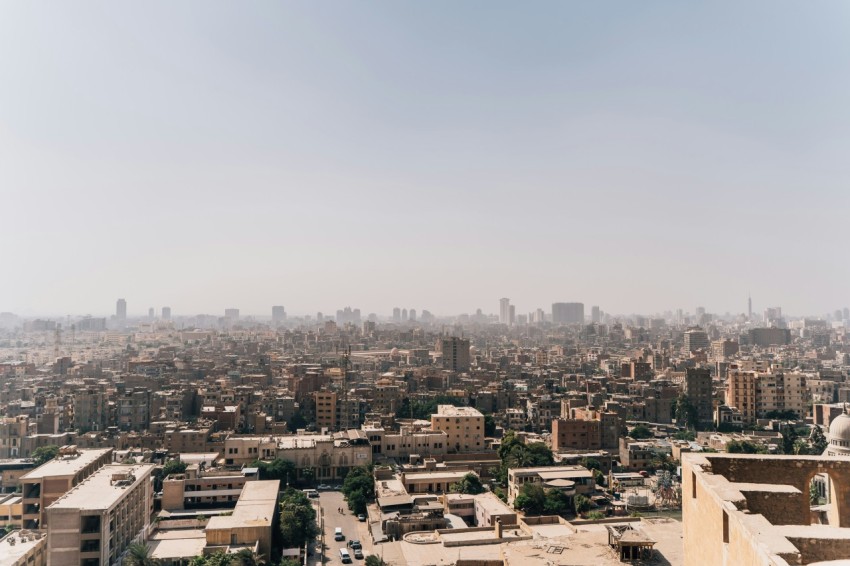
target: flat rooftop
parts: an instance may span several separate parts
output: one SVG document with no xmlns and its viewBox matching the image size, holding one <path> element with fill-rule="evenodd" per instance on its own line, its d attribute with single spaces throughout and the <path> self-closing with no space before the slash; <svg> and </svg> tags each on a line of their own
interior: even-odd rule
<svg viewBox="0 0 850 566">
<path fill-rule="evenodd" d="M 101 510 L 108 509 L 143 481 L 149 481 L 150 472 L 156 467 L 152 464 L 140 465 L 119 465 L 113 464 L 102 467 L 49 506 L 47 510 L 63 508 L 87 510 Z M 115 474 L 132 474 L 133 478 L 132 483 L 120 482 L 112 482 Z"/>
<path fill-rule="evenodd" d="M 63 477 L 72 476 L 112 450 L 110 447 L 106 449 L 82 449 L 78 451 L 78 455 L 72 456 L 58 457 L 29 472 L 21 477 L 21 479 L 39 479 L 45 477 Z"/>
<path fill-rule="evenodd" d="M 245 527 L 270 526 L 274 515 L 280 484 L 280 480 L 266 480 L 262 481 L 252 481 L 245 484 L 231 516 L 217 516 L 210 519 L 206 527 L 207 530 L 226 529 Z"/>
<path fill-rule="evenodd" d="M 482 413 L 473 407 L 458 407 L 451 405 L 438 405 L 438 410 L 435 416 L 446 417 L 483 417 Z"/>
<path fill-rule="evenodd" d="M 203 529 L 176 529 L 170 530 L 156 531 L 149 542 L 150 556 L 155 559 L 170 560 L 199 556 L 203 554 L 203 550 L 206 545 L 206 536 Z"/>
<path fill-rule="evenodd" d="M 28 542 L 22 542 L 21 531 L 14 531 L 0 540 L 0 566 L 12 566 L 22 557 L 39 545 L 44 545 L 46 549 L 47 538 L 45 532 L 28 531 L 36 536 L 27 536 Z M 10 544 L 14 538 L 16 544 Z"/>
</svg>

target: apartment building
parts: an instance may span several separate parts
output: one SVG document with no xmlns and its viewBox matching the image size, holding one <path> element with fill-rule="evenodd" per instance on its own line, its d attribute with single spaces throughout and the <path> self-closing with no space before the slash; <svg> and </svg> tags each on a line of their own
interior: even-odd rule
<svg viewBox="0 0 850 566">
<path fill-rule="evenodd" d="M 23 499 L 23 527 L 29 529 L 36 529 L 45 527 L 45 511 L 47 507 L 98 470 L 112 461 L 113 448 L 101 449 L 81 450 L 74 446 L 63 446 L 56 458 L 20 477 Z"/>
<path fill-rule="evenodd" d="M 182 474 L 174 474 L 164 479 L 162 491 L 162 508 L 168 511 L 209 507 L 226 507 L 236 503 L 246 482 L 256 480 L 256 475 L 248 477 L 242 472 L 201 468 L 197 465 L 192 465 Z"/>
<path fill-rule="evenodd" d="M 688 368 L 683 383 L 683 392 L 692 406 L 696 408 L 697 417 L 699 425 L 710 425 L 713 420 L 713 387 L 712 378 L 709 370 L 702 368 Z M 688 423 L 691 425 L 698 423 Z"/>
<path fill-rule="evenodd" d="M 424 457 L 444 456 L 448 449 L 448 436 L 444 431 L 418 430 L 403 425 L 398 432 L 387 431 L 377 423 L 363 425 L 362 430 L 366 436 L 371 446 L 373 458 L 379 457 L 392 458 L 400 460 L 407 460 L 413 455 L 418 455 Z"/>
<path fill-rule="evenodd" d="M 458 452 L 467 452 L 480 451 L 484 449 L 484 417 L 479 411 L 471 407 L 457 407 L 450 405 L 438 405 L 438 412 L 431 416 L 432 431 L 444 432 L 447 436 L 446 440 L 449 451 Z"/>
<path fill-rule="evenodd" d="M 51 504 L 47 509 L 47 541 L 48 563 L 52 566 L 97 566 L 115 563 L 131 542 L 144 541 L 149 533 L 153 502 L 152 484 L 150 478 L 154 465 L 129 465 L 113 464 L 101 468 Z"/>
<path fill-rule="evenodd" d="M 733 363 L 727 373 L 725 405 L 737 408 L 741 413 L 743 422 L 750 423 L 772 411 L 793 411 L 803 417 L 807 411 L 809 395 L 804 374 L 792 372 L 784 373 L 778 372 L 764 373 L 756 371 L 744 371 Z"/>
</svg>

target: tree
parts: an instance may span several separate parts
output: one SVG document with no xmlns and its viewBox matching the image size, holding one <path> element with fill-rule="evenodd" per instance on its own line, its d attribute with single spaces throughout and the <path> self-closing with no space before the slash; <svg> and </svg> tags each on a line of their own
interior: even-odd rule
<svg viewBox="0 0 850 566">
<path fill-rule="evenodd" d="M 643 425 L 638 425 L 630 430 L 629 436 L 637 440 L 653 438 L 653 433 L 647 426 Z"/>
<path fill-rule="evenodd" d="M 673 438 L 677 440 L 691 441 L 695 441 L 696 436 L 692 430 L 683 430 L 685 431 L 680 431 L 673 434 Z"/>
<path fill-rule="evenodd" d="M 579 494 L 574 497 L 574 504 L 575 514 L 579 515 L 587 511 L 591 508 L 591 501 L 583 495 Z"/>
<path fill-rule="evenodd" d="M 544 513 L 552 515 L 560 515 L 566 512 L 570 509 L 569 501 L 569 497 L 560 490 L 556 489 L 550 489 L 546 491 L 546 495 L 544 503 Z"/>
<path fill-rule="evenodd" d="M 544 489 L 540 484 L 528 483 L 523 485 L 519 493 L 514 502 L 514 507 L 521 510 L 528 515 L 538 515 L 542 514 L 545 508 L 546 498 L 546 494 Z"/>
<path fill-rule="evenodd" d="M 699 423 L 698 420 L 698 411 L 689 398 L 682 392 L 677 399 L 675 404 L 674 413 L 677 425 L 682 426 L 688 429 L 696 429 Z"/>
<path fill-rule="evenodd" d="M 388 566 L 386 562 L 380 557 L 376 555 L 368 555 L 365 560 L 365 566 Z"/>
<path fill-rule="evenodd" d="M 794 427 L 790 426 L 786 426 L 782 428 L 782 449 L 784 454 L 794 454 L 795 443 L 797 443 L 798 435 Z"/>
<path fill-rule="evenodd" d="M 600 462 L 596 458 L 585 457 L 579 462 L 582 466 L 590 470 L 601 470 L 602 467 Z"/>
<path fill-rule="evenodd" d="M 470 494 L 472 495 L 479 494 L 485 491 L 480 479 L 477 474 L 470 472 L 465 474 L 461 480 L 451 486 L 450 490 L 454 493 Z"/>
<path fill-rule="evenodd" d="M 767 453 L 767 449 L 763 446 L 747 440 L 739 441 L 734 440 L 726 443 L 726 451 L 729 453 L 758 454 L 763 454 Z"/>
<path fill-rule="evenodd" d="M 46 445 L 48 446 L 38 447 L 32 452 L 31 456 L 34 461 L 36 466 L 40 466 L 45 463 L 55 458 L 59 452 L 59 447 L 55 445 Z"/>
<path fill-rule="evenodd" d="M 494 417 L 490 414 L 484 414 L 484 433 L 486 437 L 491 437 L 495 436 L 496 432 L 496 423 Z"/>
<path fill-rule="evenodd" d="M 167 477 L 172 474 L 180 474 L 185 473 L 187 468 L 187 464 L 177 459 L 172 459 L 165 463 L 163 467 L 163 477 Z"/>
<path fill-rule="evenodd" d="M 255 461 L 253 465 L 258 468 L 260 480 L 280 480 L 285 485 L 295 479 L 297 475 L 296 467 L 293 463 L 287 460 L 277 458 L 269 462 Z"/>
<path fill-rule="evenodd" d="M 346 476 L 342 488 L 343 494 L 348 498 L 352 492 L 359 491 L 368 499 L 371 499 L 375 497 L 374 484 L 374 480 L 371 466 L 358 466 L 351 469 Z"/>
<path fill-rule="evenodd" d="M 244 548 L 235 555 L 236 561 L 238 561 L 239 566 L 263 566 L 266 562 L 264 558 L 264 555 L 248 548 Z"/>
<path fill-rule="evenodd" d="M 828 445 L 828 441 L 820 427 L 816 425 L 813 428 L 809 439 L 812 445 L 814 454 L 820 455 L 825 451 Z"/>
<path fill-rule="evenodd" d="M 290 558 L 282 558 L 278 565 L 279 566 L 302 566 L 300 561 Z"/>
<path fill-rule="evenodd" d="M 284 548 L 301 548 L 309 541 L 314 539 L 319 533 L 316 521 L 316 515 L 315 510 L 306 496 L 302 491 L 287 487 L 283 494 L 280 505 L 281 510 L 280 518 L 281 541 Z"/>
<path fill-rule="evenodd" d="M 350 492 L 346 498 L 349 509 L 356 514 L 365 514 L 367 509 L 368 500 L 362 490 L 358 489 L 357 490 Z"/>
<path fill-rule="evenodd" d="M 159 564 L 159 561 L 150 556 L 150 549 L 146 544 L 140 543 L 132 543 L 127 548 L 127 553 L 124 559 L 123 563 L 129 566 L 155 566 Z"/>
<path fill-rule="evenodd" d="M 307 420 L 300 411 L 296 411 L 293 415 L 287 422 L 287 431 L 294 433 L 299 429 L 305 428 L 308 424 Z"/>
</svg>

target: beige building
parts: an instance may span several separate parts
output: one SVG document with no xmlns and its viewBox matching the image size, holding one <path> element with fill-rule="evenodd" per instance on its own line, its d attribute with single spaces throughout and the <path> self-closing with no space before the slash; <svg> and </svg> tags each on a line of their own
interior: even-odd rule
<svg viewBox="0 0 850 566">
<path fill-rule="evenodd" d="M 47 566 L 46 547 L 47 540 L 43 531 L 14 531 L 0 539 L 0 566 Z"/>
<path fill-rule="evenodd" d="M 437 413 L 431 415 L 432 430 L 446 433 L 448 452 L 474 452 L 484 450 L 484 417 L 477 409 L 470 407 L 457 407 L 450 405 L 439 405 Z"/>
<path fill-rule="evenodd" d="M 399 432 L 388 432 L 378 424 L 365 424 L 362 429 L 371 446 L 373 458 L 383 457 L 404 460 L 409 459 L 411 455 L 418 455 L 422 457 L 436 457 L 446 455 L 448 447 L 447 435 L 444 431 L 415 430 L 411 427 L 402 426 Z"/>
<path fill-rule="evenodd" d="M 9 525 L 15 526 L 19 528 L 23 526 L 22 514 L 23 516 L 23 498 L 18 494 L 0 494 L 0 525 L 4 526 Z"/>
<path fill-rule="evenodd" d="M 101 468 L 49 506 L 46 511 L 47 518 L 48 562 L 51 566 L 95 566 L 114 563 L 132 542 L 145 541 L 149 533 L 153 502 L 151 475 L 155 465 L 126 465 L 114 464 Z"/>
<path fill-rule="evenodd" d="M 372 462 L 372 453 L 369 442 L 360 430 L 348 430 L 328 435 L 310 434 L 279 436 L 232 436 L 225 440 L 224 452 L 225 462 L 227 466 L 239 466 L 248 465 L 259 459 L 268 460 L 278 458 L 292 462 L 296 466 L 297 477 L 292 480 L 300 480 L 312 476 L 317 482 L 341 481 L 352 467 L 366 465 Z"/>
<path fill-rule="evenodd" d="M 98 470 L 112 461 L 112 449 L 79 450 L 74 446 L 61 447 L 58 457 L 27 473 L 20 478 L 23 498 L 23 527 L 30 529 L 45 528 L 45 511 L 49 505 Z"/>
<path fill-rule="evenodd" d="M 794 411 L 801 417 L 805 416 L 808 405 L 809 394 L 806 383 L 806 375 L 799 373 L 761 372 L 741 369 L 737 364 L 732 364 L 727 372 L 725 405 L 737 408 L 741 413 L 743 422 L 750 423 L 772 411 Z"/>
<path fill-rule="evenodd" d="M 586 468 L 582 466 L 544 466 L 546 467 L 512 468 L 508 470 L 508 504 L 511 505 L 519 494 L 522 486 L 528 483 L 535 483 L 540 484 L 547 489 L 559 489 L 571 498 L 578 494 L 589 495 L 595 491 L 595 484 L 592 473 Z"/>
<path fill-rule="evenodd" d="M 280 480 L 254 481 L 246 483 L 232 514 L 228 516 L 217 516 L 210 519 L 205 529 L 207 546 L 205 552 L 212 553 L 219 551 L 238 551 L 240 547 L 257 548 L 258 552 L 264 555 L 267 560 L 270 556 L 273 532 L 277 528 L 279 517 L 278 494 L 280 487 Z"/>
<path fill-rule="evenodd" d="M 236 472 L 224 470 L 201 470 L 197 464 L 187 467 L 185 474 L 172 474 L 163 481 L 162 498 L 162 509 L 171 511 L 195 508 L 214 505 L 225 507 L 236 504 L 246 482 L 257 478 L 248 478 L 241 472 Z"/>
</svg>

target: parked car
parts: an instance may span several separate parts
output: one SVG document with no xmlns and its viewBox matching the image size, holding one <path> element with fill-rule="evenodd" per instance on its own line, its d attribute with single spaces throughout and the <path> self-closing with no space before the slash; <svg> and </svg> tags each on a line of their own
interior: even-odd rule
<svg viewBox="0 0 850 566">
<path fill-rule="evenodd" d="M 330 489 L 334 491 L 341 491 L 342 489 L 342 485 L 337 484 L 337 485 L 330 486 Z"/>
<path fill-rule="evenodd" d="M 316 489 L 320 491 L 324 491 L 331 490 L 331 486 L 326 484 L 319 484 Z"/>
<path fill-rule="evenodd" d="M 346 549 L 340 547 L 339 552 L 342 563 L 351 563 L 351 559 L 350 555 Z"/>
<path fill-rule="evenodd" d="M 358 517 L 358 521 L 363 522 L 365 522 L 367 518 L 365 514 L 358 514 L 357 519 Z"/>
<path fill-rule="evenodd" d="M 363 548 L 359 540 L 353 539 L 355 540 L 349 540 L 347 544 L 347 546 L 351 547 L 353 549 Z"/>
<path fill-rule="evenodd" d="M 363 559 L 364 557 L 362 550 L 362 548 L 358 547 L 354 549 L 354 557 L 357 559 Z"/>
<path fill-rule="evenodd" d="M 338 528 L 335 528 L 334 537 L 335 541 L 340 541 L 345 540 L 345 537 L 340 527 L 336 527 Z"/>
</svg>

